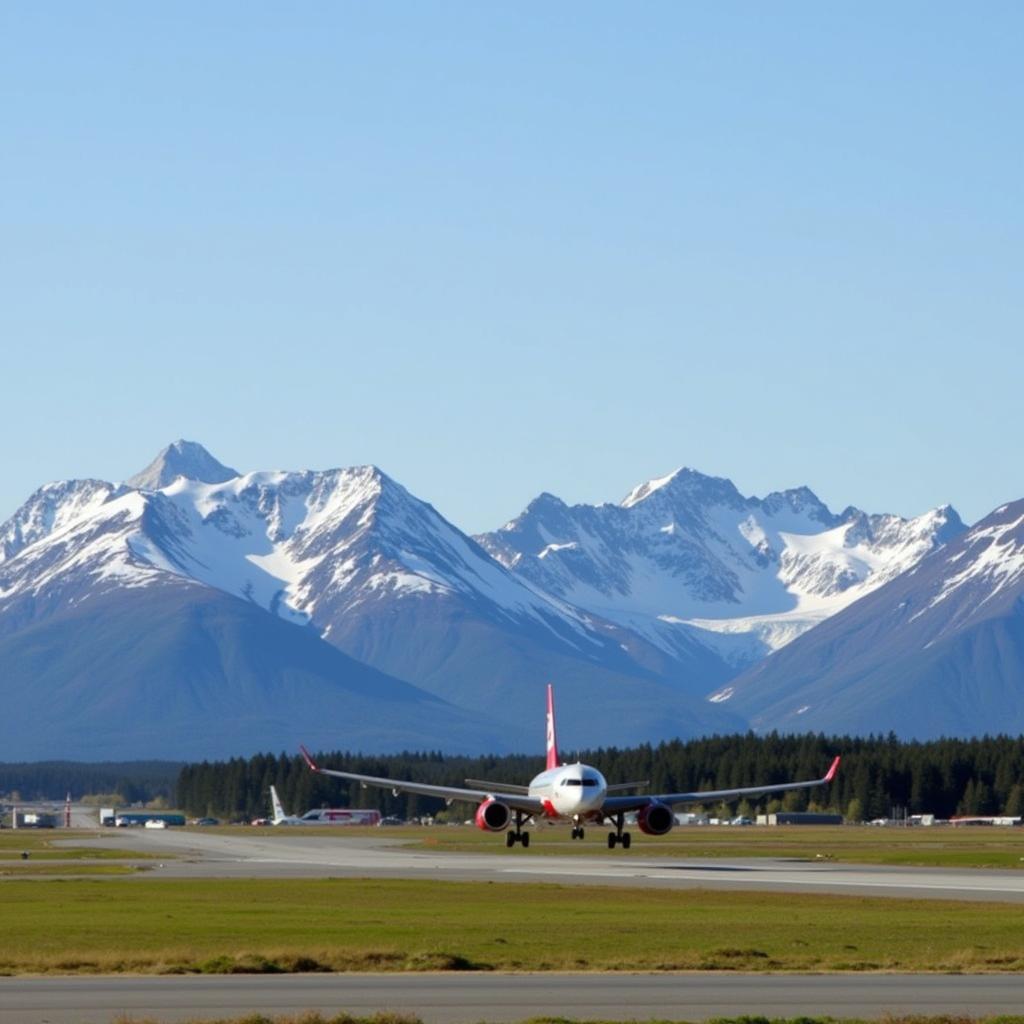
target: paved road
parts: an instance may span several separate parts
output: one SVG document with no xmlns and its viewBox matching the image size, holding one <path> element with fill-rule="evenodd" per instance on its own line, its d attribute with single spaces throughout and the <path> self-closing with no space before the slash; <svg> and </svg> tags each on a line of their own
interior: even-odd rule
<svg viewBox="0 0 1024 1024">
<path fill-rule="evenodd" d="M 329 835 L 259 834 L 245 835 L 175 830 L 131 832 L 131 846 L 153 853 L 164 851 L 178 855 L 152 869 L 160 877 L 375 877 L 522 882 L 582 882 L 595 885 L 688 888 L 737 889 L 943 899 L 1024 902 L 1024 871 L 870 866 L 765 858 L 679 858 L 611 855 L 531 855 L 502 848 L 493 853 L 438 853 L 411 848 L 387 837 Z M 110 846 L 110 838 L 94 842 Z M 116 836 L 123 846 L 126 837 Z"/>
<path fill-rule="evenodd" d="M 1024 976 L 822 975 L 785 976 L 701 974 L 667 975 L 636 974 L 422 975 L 377 975 L 235 977 L 93 978 L 0 978 L 0 1024 L 105 1024 L 120 1014 L 169 1021 L 260 1011 L 285 1014 L 302 1011 L 369 1013 L 383 1008 L 418 1015 L 429 1024 L 459 1024 L 476 1021 L 509 1022 L 543 1014 L 582 1018 L 649 1020 L 654 1018 L 699 1021 L 720 1015 L 763 1014 L 771 1017 L 826 1014 L 836 1017 L 880 1017 L 888 1013 L 970 1014 L 1019 1012 L 1024 1003 Z"/>
</svg>

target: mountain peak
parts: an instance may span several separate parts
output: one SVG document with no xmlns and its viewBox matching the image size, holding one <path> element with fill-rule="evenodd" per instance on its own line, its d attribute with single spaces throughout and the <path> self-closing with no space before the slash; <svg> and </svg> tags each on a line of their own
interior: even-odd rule
<svg viewBox="0 0 1024 1024">
<path fill-rule="evenodd" d="M 210 484 L 223 482 L 238 476 L 238 471 L 222 464 L 216 459 L 199 443 L 179 439 L 164 448 L 148 466 L 125 481 L 127 486 L 142 490 L 158 490 L 167 486 L 179 477 Z"/>
<path fill-rule="evenodd" d="M 642 501 L 656 491 L 669 484 L 678 476 L 687 471 L 683 466 L 665 476 L 649 480 L 633 488 L 630 492 L 620 503 L 622 507 L 630 508 Z"/>
<path fill-rule="evenodd" d="M 619 504 L 624 508 L 631 508 L 650 498 L 654 494 L 661 491 L 673 496 L 698 496 L 707 501 L 719 501 L 729 504 L 742 499 L 731 481 L 725 478 L 710 476 L 688 467 L 681 467 L 668 475 L 648 481 L 635 487 Z"/>
<path fill-rule="evenodd" d="M 770 514 L 776 514 L 786 508 L 795 513 L 804 513 L 812 520 L 820 523 L 826 527 L 832 527 L 848 518 L 864 515 L 859 510 L 849 507 L 843 517 L 834 516 L 827 507 L 808 486 L 805 485 L 771 493 L 759 501 L 762 508 Z"/>
</svg>

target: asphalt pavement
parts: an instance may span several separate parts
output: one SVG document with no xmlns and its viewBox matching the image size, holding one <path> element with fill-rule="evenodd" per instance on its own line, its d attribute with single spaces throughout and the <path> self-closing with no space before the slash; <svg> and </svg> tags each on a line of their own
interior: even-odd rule
<svg viewBox="0 0 1024 1024">
<path fill-rule="evenodd" d="M 513 1022 L 544 1014 L 578 1019 L 703 1021 L 717 1016 L 762 1015 L 773 1017 L 820 1015 L 879 1018 L 889 1014 L 975 1015 L 1020 1012 L 1024 1004 L 1024 976 L 868 975 L 620 974 L 361 974 L 284 976 L 0 978 L 0 1024 L 106 1024 L 117 1017 L 147 1018 L 166 1022 L 257 1012 L 282 1014 L 316 1010 L 326 1013 L 368 1014 L 384 1009 L 420 1016 L 427 1024 L 467 1024 L 480 1021 Z"/>
</svg>

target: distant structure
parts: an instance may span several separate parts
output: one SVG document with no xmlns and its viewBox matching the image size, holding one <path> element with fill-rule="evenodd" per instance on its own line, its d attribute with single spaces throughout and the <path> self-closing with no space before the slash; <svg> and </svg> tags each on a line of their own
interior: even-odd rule
<svg viewBox="0 0 1024 1024">
<path fill-rule="evenodd" d="M 782 825 L 841 825 L 845 822 L 841 814 L 806 812 L 778 812 L 765 815 L 757 815 L 757 824 L 773 826 Z"/>
<path fill-rule="evenodd" d="M 44 812 L 21 811 L 16 808 L 12 811 L 12 828 L 55 828 L 57 824 L 57 819 L 55 814 Z"/>
</svg>

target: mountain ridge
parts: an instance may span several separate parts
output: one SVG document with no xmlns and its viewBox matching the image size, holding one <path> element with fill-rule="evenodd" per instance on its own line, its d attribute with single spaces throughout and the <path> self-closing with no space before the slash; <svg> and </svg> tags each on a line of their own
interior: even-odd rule
<svg viewBox="0 0 1024 1024">
<path fill-rule="evenodd" d="M 966 527 L 948 504 L 910 520 L 891 515 L 870 515 L 852 507 L 835 516 L 807 486 L 772 492 L 763 498 L 742 496 L 731 481 L 686 468 L 637 486 L 617 505 L 568 505 L 546 492 L 530 503 L 525 511 L 498 530 L 477 537 L 496 560 L 548 592 L 636 631 L 669 651 L 683 632 L 740 667 L 767 654 L 906 568 Z"/>
<path fill-rule="evenodd" d="M 749 718 L 754 727 L 804 731 L 843 725 L 851 732 L 877 730 L 882 723 L 901 735 L 924 740 L 942 735 L 973 735 L 1006 731 L 1024 732 L 1020 679 L 1024 677 L 1024 502 L 1007 503 L 902 574 L 734 680 L 719 697 Z"/>
<path fill-rule="evenodd" d="M 466 727 L 452 725 L 451 740 L 465 750 L 473 727 L 500 744 L 527 743 L 544 683 L 551 679 L 579 712 L 577 726 L 593 745 L 611 745 L 777 726 L 791 714 L 785 680 L 773 683 L 766 667 L 805 637 L 813 637 L 843 612 L 905 580 L 969 531 L 948 504 L 911 519 L 848 508 L 835 514 L 806 486 L 745 497 L 730 480 L 685 467 L 635 486 L 617 504 L 569 505 L 545 491 L 499 530 L 471 538 L 377 466 L 237 473 L 194 442 L 178 441 L 123 483 L 78 479 L 43 485 L 0 528 L 0 658 L 58 689 L 60 680 L 26 654 L 25 642 L 61 632 L 62 666 L 73 624 L 84 630 L 90 608 L 126 609 L 134 602 L 152 617 L 141 637 L 104 630 L 113 647 L 107 673 L 119 679 L 115 654 L 148 667 L 160 662 L 127 653 L 167 635 L 158 628 L 161 602 L 181 622 L 197 622 L 198 608 L 218 606 L 217 620 L 235 625 L 206 635 L 207 665 L 190 660 L 187 629 L 160 656 L 181 669 L 179 684 L 200 709 L 211 688 L 254 687 L 265 695 L 299 677 L 266 652 L 267 679 L 255 663 L 231 655 L 237 635 L 257 636 L 259 620 L 298 661 L 323 668 L 303 676 L 307 702 L 339 700 L 327 667 L 362 683 L 360 713 L 374 722 L 391 680 L 458 711 Z M 423 750 L 446 745 L 446 730 L 425 715 Z M 288 729 L 285 710 L 259 713 L 267 728 Z M 147 667 L 170 700 L 175 687 L 159 668 Z M 236 665 L 236 675 L 209 671 L 216 663 Z M 368 727 L 367 743 L 377 743 L 386 734 Z M 336 663 L 326 647 L 353 661 Z M 87 632 L 77 643 L 91 651 Z"/>
</svg>

